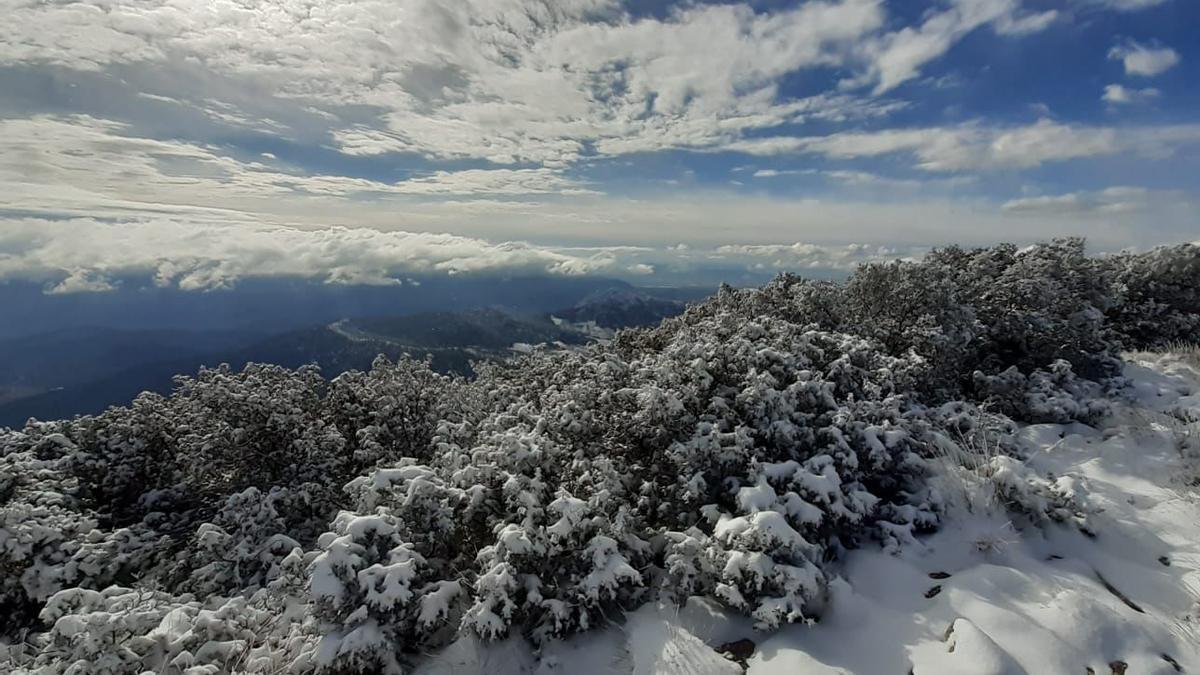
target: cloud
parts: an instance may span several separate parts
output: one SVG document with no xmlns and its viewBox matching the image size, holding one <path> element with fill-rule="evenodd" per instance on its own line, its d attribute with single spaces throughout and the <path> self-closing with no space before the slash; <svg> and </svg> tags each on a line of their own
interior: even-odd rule
<svg viewBox="0 0 1200 675">
<path fill-rule="evenodd" d="M 200 209 L 216 213 L 208 204 L 256 212 L 271 200 L 315 201 L 370 197 L 374 198 L 535 195 L 581 195 L 598 193 L 552 169 L 477 169 L 435 172 L 395 183 L 341 175 L 286 173 L 253 159 L 238 159 L 209 146 L 175 140 L 137 137 L 126 124 L 87 116 L 44 116 L 0 120 L 0 184 L 6 185 L 8 207 L 38 210 L 61 210 L 78 215 L 124 215 L 144 211 Z"/>
<path fill-rule="evenodd" d="M 67 276 L 57 283 L 47 287 L 46 293 L 52 295 L 81 293 L 108 292 L 116 289 L 117 284 L 93 270 L 85 270 L 77 269 L 67 273 Z"/>
<path fill-rule="evenodd" d="M 435 195 L 456 194 L 489 195 L 543 194 L 577 195 L 601 193 L 583 187 L 577 182 L 567 178 L 552 169 L 542 168 L 526 169 L 475 169 L 456 171 L 437 171 L 428 176 L 413 178 L 394 184 L 396 192 L 407 194 Z"/>
<path fill-rule="evenodd" d="M 324 124 L 334 146 L 352 157 L 409 152 L 437 160 L 461 159 L 562 168 L 591 153 L 618 155 L 667 149 L 721 147 L 754 131 L 814 120 L 843 122 L 885 116 L 907 104 L 877 98 L 912 77 L 968 33 L 986 24 L 1002 35 L 1017 36 L 1044 29 L 1057 17 L 1056 12 L 1028 13 L 1017 0 L 954 0 L 916 26 L 895 26 L 878 0 L 816 0 L 767 11 L 748 3 L 688 3 L 657 16 L 635 16 L 616 0 L 466 0 L 452 4 L 421 0 L 355 0 L 299 6 L 277 1 L 236 5 L 129 0 L 115 7 L 105 0 L 82 0 L 71 3 L 21 3 L 8 11 L 0 30 L 0 64 L 49 65 L 85 71 L 121 71 L 123 82 L 139 72 L 173 72 L 187 64 L 186 77 L 155 77 L 162 91 L 143 92 L 149 100 L 194 108 L 218 123 L 281 133 L 299 121 L 276 121 L 246 101 L 231 102 L 196 91 L 212 87 L 251 95 L 311 113 L 304 124 Z M 827 69 L 856 73 L 848 82 L 874 86 L 874 96 L 849 89 L 798 97 L 783 94 L 780 83 L 794 73 Z"/>
<path fill-rule="evenodd" d="M 993 25 L 996 32 L 1001 35 L 1014 36 L 1022 36 L 1027 35 L 1045 30 L 1059 18 L 1059 12 L 1055 10 L 1049 10 L 1041 12 L 1019 15 L 1005 15 L 996 20 Z"/>
<path fill-rule="evenodd" d="M 1151 199 L 1179 201 L 1181 196 L 1168 192 L 1157 192 L 1134 186 L 1115 186 L 1096 191 L 1085 191 L 1014 199 L 1004 203 L 1001 209 L 1011 213 L 1040 216 L 1071 214 L 1081 215 L 1094 214 L 1127 214 L 1146 210 L 1151 207 Z"/>
<path fill-rule="evenodd" d="M 1165 4 L 1172 0 L 1075 0 L 1076 3 L 1087 6 L 1088 5 L 1100 8 L 1126 12 L 1138 11 Z"/>
<path fill-rule="evenodd" d="M 957 42 L 970 32 L 989 24 L 1000 34 L 1014 36 L 1024 35 L 1042 30 L 1049 26 L 1057 16 L 1057 12 L 1051 11 L 1035 14 L 1020 13 L 1018 0 L 953 0 L 945 10 L 930 14 L 919 27 L 906 27 L 864 43 L 860 49 L 870 63 L 867 78 L 876 82 L 874 90 L 876 94 L 882 94 L 917 76 L 921 67 L 944 54 Z"/>
<path fill-rule="evenodd" d="M 1147 76 L 1154 76 L 1166 71 L 1180 62 L 1180 58 L 1177 52 L 1168 47 L 1150 47 L 1131 41 L 1125 44 L 1113 47 L 1109 52 L 1109 59 L 1122 61 L 1126 75 Z"/>
<path fill-rule="evenodd" d="M 850 159 L 907 153 L 915 157 L 914 167 L 927 171 L 944 172 L 949 171 L 1026 169 L 1050 163 L 1130 152 L 1156 157 L 1169 155 L 1181 146 L 1200 143 L 1200 125 L 1175 125 L 1122 128 L 1073 125 L 1043 119 L 1033 124 L 1019 127 L 986 127 L 978 124 L 944 127 L 893 129 L 870 132 L 844 132 L 823 136 L 801 137 L 769 137 L 732 143 L 729 148 L 756 155 L 773 155 L 794 153 L 819 154 L 832 159 Z"/>
<path fill-rule="evenodd" d="M 165 67 L 176 62 L 197 63 L 214 76 L 235 79 L 278 98 L 342 109 L 377 110 L 380 116 L 333 130 L 336 144 L 351 155 L 409 151 L 436 158 L 473 158 L 508 164 L 526 162 L 558 167 L 577 160 L 587 144 L 605 145 L 604 153 L 626 153 L 662 147 L 708 145 L 753 129 L 815 116 L 853 116 L 875 107 L 844 95 L 787 101 L 779 96 L 777 79 L 794 71 L 843 64 L 849 45 L 883 26 L 884 10 L 875 0 L 819 0 L 772 12 L 756 12 L 747 4 L 697 5 L 671 11 L 662 18 L 632 17 L 614 0 L 470 0 L 451 4 L 417 0 L 351 0 L 300 7 L 276 2 L 231 6 L 134 0 L 113 8 L 101 0 L 85 0 L 67 5 L 21 4 L 8 12 L 0 29 L 0 64 L 46 63 L 82 70 Z M 247 121 L 240 113 L 208 102 L 205 112 L 234 125 Z"/>
<path fill-rule="evenodd" d="M 922 247 L 908 247 L 874 246 L 866 244 L 850 244 L 842 246 L 833 246 L 799 242 L 791 244 L 751 245 L 740 244 L 720 246 L 715 251 L 716 257 L 735 259 L 753 269 L 792 270 L 797 271 L 809 269 L 838 270 L 849 270 L 863 263 L 900 259 L 912 259 L 921 257 L 929 249 Z"/>
<path fill-rule="evenodd" d="M 233 287 L 246 278 L 303 278 L 333 284 L 398 285 L 412 283 L 411 277 L 435 274 L 535 273 L 568 275 L 597 274 L 642 278 L 665 274 L 695 278 L 740 271 L 760 275 L 783 271 L 845 272 L 864 262 L 919 256 L 925 247 L 893 247 L 864 244 L 734 244 L 711 247 L 645 246 L 550 247 L 518 242 L 491 243 L 481 239 L 433 233 L 389 232 L 341 227 L 302 229 L 275 226 L 203 225 L 167 218 L 132 221 L 103 221 L 85 218 L 62 220 L 23 218 L 4 220 L 0 233 L 0 281 L 19 279 L 42 281 L 48 294 L 112 292 L 123 283 L 138 284 L 140 278 L 159 286 L 198 291 Z"/>
<path fill-rule="evenodd" d="M 754 178 L 768 178 L 789 175 L 794 175 L 803 172 L 796 170 L 759 169 L 753 172 L 751 176 Z"/>
<path fill-rule="evenodd" d="M 264 225 L 198 224 L 167 218 L 108 222 L 91 219 L 50 220 L 29 218 L 4 220 L 0 233 L 0 251 L 21 250 L 20 255 L 0 254 L 0 279 L 28 278 L 49 280 L 48 293 L 112 291 L 115 278 L 136 275 L 152 276 L 157 284 L 191 290 L 228 287 L 247 277 L 305 277 L 332 283 L 392 285 L 411 274 L 446 273 L 523 272 L 572 275 L 616 271 L 614 258 L 601 251 L 584 256 L 566 254 L 520 242 L 490 243 L 479 239 L 432 233 L 393 232 L 335 227 L 313 230 Z"/>
<path fill-rule="evenodd" d="M 1103 101 L 1114 104 L 1129 104 L 1143 102 L 1156 98 L 1160 95 L 1160 91 L 1154 88 L 1132 89 L 1119 84 L 1111 84 L 1106 86 L 1101 97 Z"/>
<path fill-rule="evenodd" d="M 86 256 L 112 238 L 142 270 L 184 269 L 164 276 L 201 287 L 262 270 L 297 270 L 278 263 L 257 265 L 268 232 L 278 236 L 282 247 L 293 246 L 290 231 L 328 231 L 338 225 L 368 232 L 363 240 L 396 249 L 391 233 L 452 233 L 482 243 L 505 239 L 531 242 L 506 262 L 526 270 L 583 269 L 623 275 L 642 263 L 660 272 L 671 269 L 669 260 L 567 252 L 565 260 L 545 255 L 572 243 L 634 243 L 654 247 L 685 240 L 700 249 L 733 243 L 766 244 L 797 238 L 825 239 L 831 231 L 851 240 L 878 245 L 898 238 L 923 245 L 951 240 L 983 243 L 1003 231 L 1008 239 L 1031 239 L 1078 232 L 1084 226 L 1100 242 L 1159 241 L 1194 224 L 1194 216 L 1177 211 L 1155 215 L 1153 231 L 1130 230 L 1128 221 L 1077 220 L 1071 213 L 1033 224 L 978 194 L 970 176 L 896 178 L 858 169 L 822 169 L 815 172 L 835 184 L 860 190 L 835 190 L 821 199 L 745 194 L 708 186 L 663 188 L 640 197 L 595 194 L 589 185 L 553 168 L 524 168 L 436 171 L 395 182 L 332 174 L 290 173 L 283 162 L 262 163 L 258 153 L 236 157 L 213 145 L 137 136 L 129 125 L 89 116 L 40 116 L 0 121 L 0 182 L 4 187 L 4 214 L 0 214 L 0 233 L 14 227 L 31 236 L 39 226 L 56 236 L 70 237 L 71 230 L 50 223 L 83 223 L 105 237 L 79 237 L 82 249 L 56 244 L 51 249 L 76 252 L 53 263 L 24 266 L 25 250 L 0 245 L 0 257 L 8 275 L 58 269 L 55 283 L 70 279 L 60 290 L 98 288 L 117 278 L 123 254 L 109 252 L 92 266 Z M 789 152 L 819 153 L 838 160 L 907 152 L 927 172 L 962 171 L 1061 159 L 1066 152 L 1165 152 L 1200 139 L 1200 128 L 1186 126 L 1121 129 L 1070 127 L 1048 133 L 1037 126 L 1000 129 L 972 126 L 845 134 L 787 140 Z M 389 279 L 387 264 L 348 265 L 306 260 L 319 278 L 373 282 Z M 215 235 L 236 243 L 242 230 L 253 234 L 247 246 L 231 245 L 190 263 L 191 237 L 203 251 Z M 461 269 L 501 269 L 494 256 L 465 256 Z M 329 238 L 331 247 L 346 251 L 347 234 Z M 173 236 L 164 241 L 148 223 L 160 223 Z M 420 247 L 422 238 L 407 238 L 402 246 Z M 219 254 L 238 259 L 218 266 Z M 137 237 L 146 237 L 144 257 Z"/>
</svg>

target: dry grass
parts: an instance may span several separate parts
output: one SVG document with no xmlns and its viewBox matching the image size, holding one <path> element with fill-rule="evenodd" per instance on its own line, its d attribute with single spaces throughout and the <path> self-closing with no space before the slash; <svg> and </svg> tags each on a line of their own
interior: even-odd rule
<svg viewBox="0 0 1200 675">
<path fill-rule="evenodd" d="M 1162 352 L 1175 356 L 1192 367 L 1200 371 L 1200 343 L 1179 341 L 1171 343 Z"/>
<path fill-rule="evenodd" d="M 934 458 L 941 466 L 947 490 L 969 512 L 993 512 L 1001 505 L 1000 495 L 993 481 L 989 480 L 994 458 L 1007 454 L 1003 448 L 1005 421 L 1001 416 L 984 414 L 979 425 L 967 432 L 954 432 L 938 447 Z"/>
</svg>

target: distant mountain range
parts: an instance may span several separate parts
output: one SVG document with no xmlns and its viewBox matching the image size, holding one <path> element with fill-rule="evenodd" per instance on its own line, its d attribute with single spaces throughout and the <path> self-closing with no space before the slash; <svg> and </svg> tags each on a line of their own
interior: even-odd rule
<svg viewBox="0 0 1200 675">
<path fill-rule="evenodd" d="M 254 332 L 264 335 L 326 323 L 347 317 L 394 316 L 426 312 L 465 311 L 492 307 L 514 313 L 543 313 L 574 305 L 592 293 L 635 288 L 624 281 L 588 276 L 492 276 L 464 274 L 416 277 L 391 286 L 338 285 L 293 279 L 246 279 L 230 290 L 190 291 L 158 287 L 149 279 L 119 279 L 115 290 L 96 293 L 47 294 L 43 285 L 14 281 L 0 282 L 0 306 L 3 310 L 0 339 L 56 332 L 68 328 L 90 327 L 134 331 L 227 331 Z M 681 293 L 695 297 L 694 289 L 640 289 L 659 298 Z"/>
<path fill-rule="evenodd" d="M 329 378 L 351 369 L 366 370 L 376 356 L 428 358 L 436 371 L 470 375 L 472 361 L 499 359 L 540 344 L 561 347 L 577 346 L 597 337 L 596 326 L 606 330 L 654 324 L 683 310 L 686 300 L 704 296 L 701 289 L 640 289 L 619 283 L 606 287 L 582 289 L 573 304 L 548 312 L 531 309 L 490 308 L 343 318 L 268 335 L 249 329 L 217 331 L 147 330 L 83 327 L 0 340 L 0 426 L 21 426 L 29 418 L 54 419 L 98 412 L 111 405 L 126 405 L 142 391 L 169 392 L 176 374 L 193 374 L 201 367 L 227 363 L 239 369 L 249 362 L 273 363 L 292 368 L 315 362 Z"/>
<path fill-rule="evenodd" d="M 655 295 L 641 289 L 617 288 L 607 288 L 593 292 L 574 306 L 553 312 L 553 316 L 575 324 L 593 323 L 600 327 L 610 329 L 656 324 L 663 319 L 680 313 L 686 305 L 683 299 Z"/>
</svg>

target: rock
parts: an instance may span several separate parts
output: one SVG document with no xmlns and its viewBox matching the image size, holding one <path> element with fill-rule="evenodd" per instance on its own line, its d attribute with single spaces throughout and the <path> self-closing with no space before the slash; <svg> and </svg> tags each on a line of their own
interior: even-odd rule
<svg viewBox="0 0 1200 675">
<path fill-rule="evenodd" d="M 927 598 L 932 598 L 936 596 L 940 593 L 942 589 L 942 585 L 936 585 L 925 592 L 924 597 Z"/>
<path fill-rule="evenodd" d="M 749 658 L 754 652 L 756 645 L 751 639 L 741 639 L 723 644 L 716 650 L 727 658 L 740 664 L 745 667 Z"/>
<path fill-rule="evenodd" d="M 951 574 L 943 571 L 936 571 L 928 574 L 929 578 L 937 580 L 941 580 L 946 579 L 951 577 Z"/>
</svg>

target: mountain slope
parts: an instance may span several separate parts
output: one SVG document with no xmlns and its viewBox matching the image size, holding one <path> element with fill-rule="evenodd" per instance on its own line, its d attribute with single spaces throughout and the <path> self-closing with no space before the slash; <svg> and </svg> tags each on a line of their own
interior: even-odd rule
<svg viewBox="0 0 1200 675">
<path fill-rule="evenodd" d="M 111 405 L 125 405 L 143 391 L 169 392 L 176 374 L 194 374 L 199 367 L 228 363 L 237 370 L 249 362 L 270 363 L 292 368 L 308 364 L 319 365 L 328 378 L 349 370 L 366 370 L 380 353 L 393 360 L 406 355 L 418 359 L 429 358 L 434 371 L 470 375 L 472 361 L 503 358 L 512 354 L 514 345 L 547 343 L 581 344 L 587 341 L 586 335 L 536 316 L 519 316 L 492 309 L 456 313 L 442 312 L 393 317 L 375 317 L 340 321 L 271 336 L 240 347 L 206 351 L 168 347 L 138 351 L 137 333 L 131 333 L 132 356 L 155 356 L 121 366 L 121 361 L 86 364 L 87 357 L 104 360 L 104 352 L 97 350 L 86 351 L 68 363 L 85 362 L 79 373 L 100 372 L 98 378 L 65 380 L 53 389 L 0 404 L 0 426 L 20 426 L 29 418 L 56 419 L 98 412 Z M 51 360 L 49 355 L 35 362 Z M 60 372 L 50 367 L 48 374 Z"/>
</svg>

